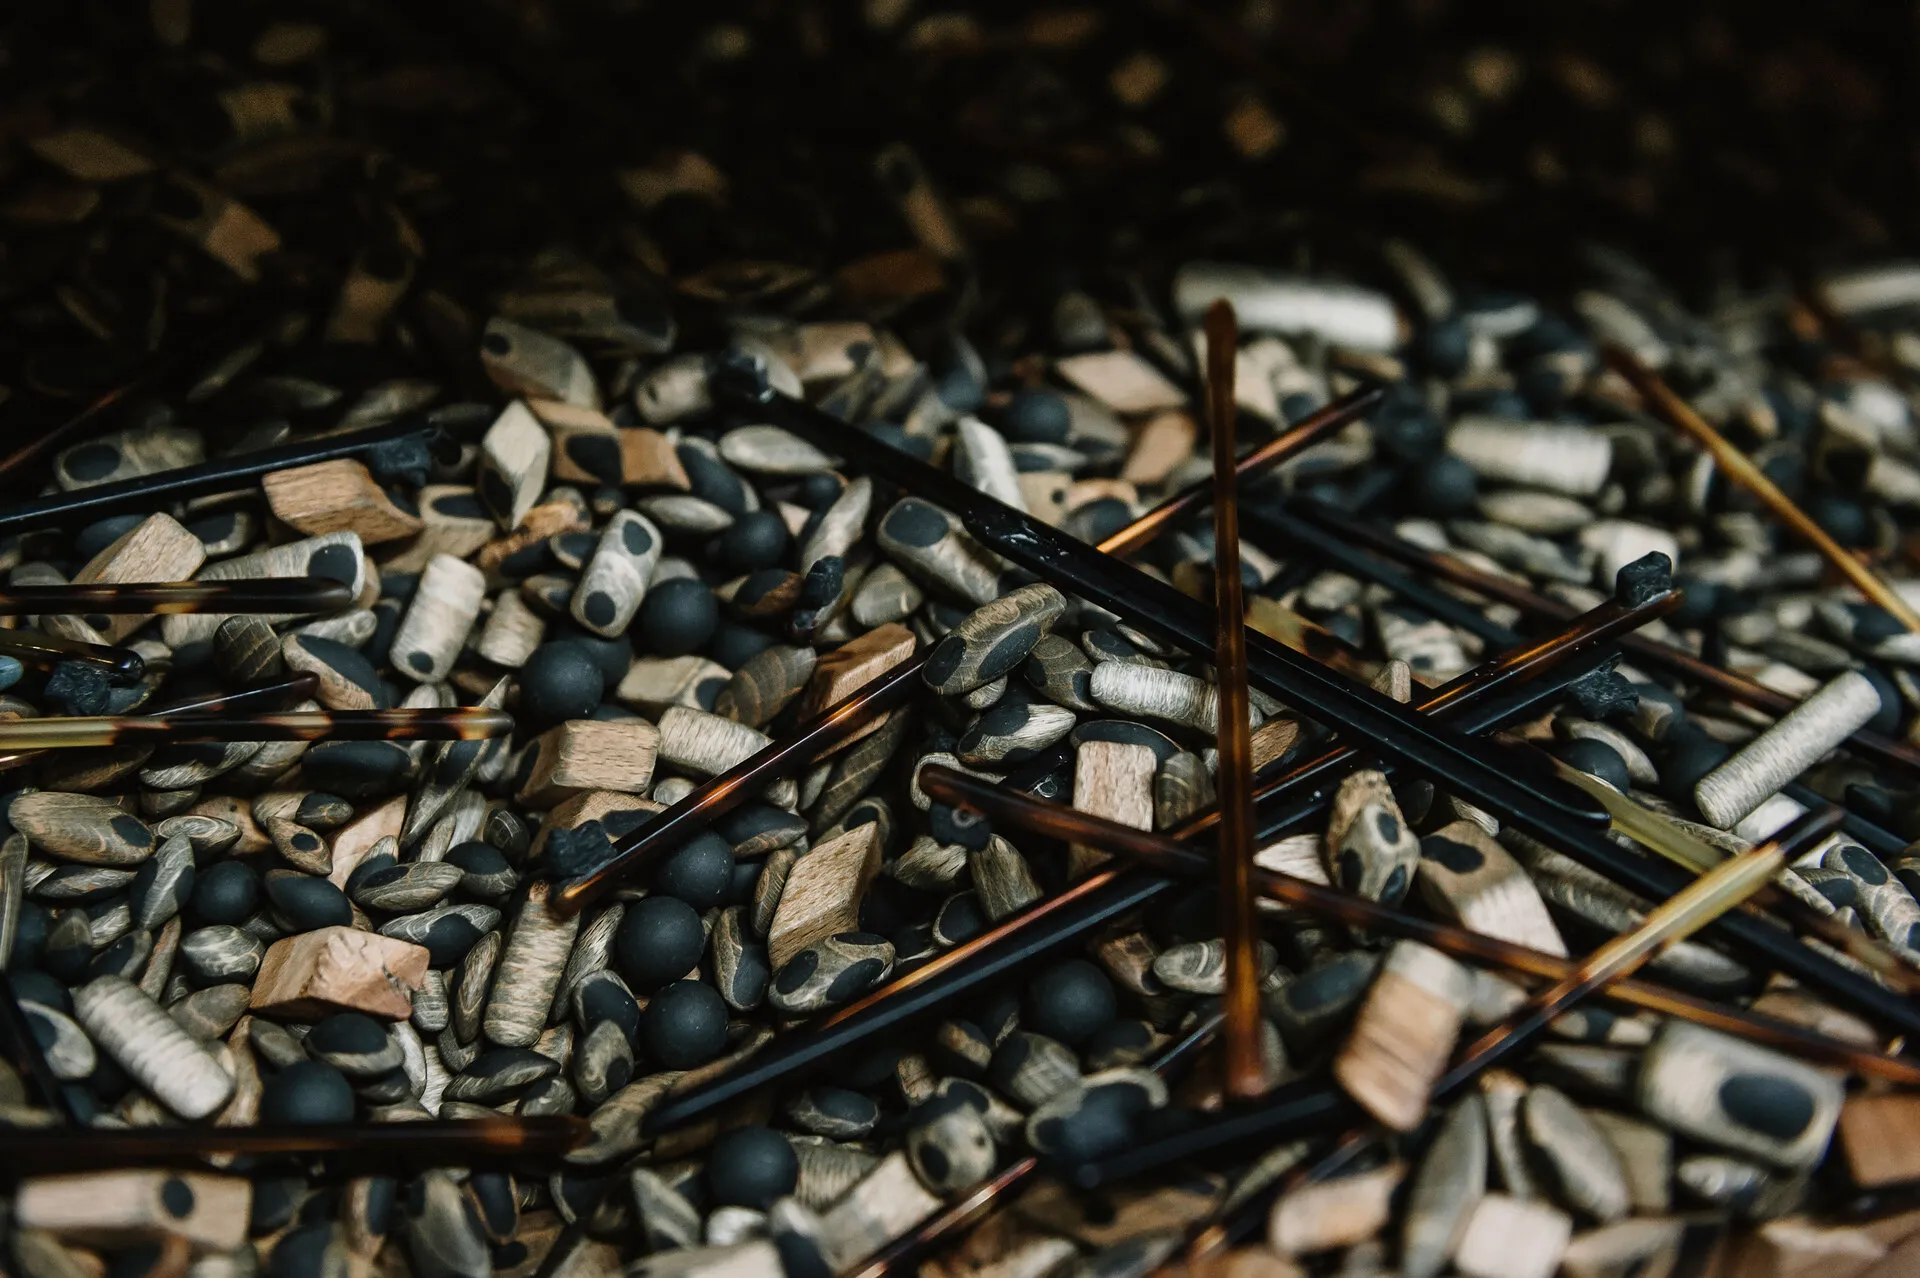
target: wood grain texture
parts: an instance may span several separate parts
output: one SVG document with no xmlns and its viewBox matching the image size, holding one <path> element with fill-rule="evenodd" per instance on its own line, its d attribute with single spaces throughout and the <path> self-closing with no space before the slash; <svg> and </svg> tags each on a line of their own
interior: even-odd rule
<svg viewBox="0 0 1920 1278">
<path fill-rule="evenodd" d="M 423 526 L 421 518 L 396 506 L 362 462 L 347 457 L 271 473 L 261 483 L 274 517 L 309 537 L 342 530 L 356 533 L 364 544 L 373 545 L 399 540 L 417 534 Z"/>
<path fill-rule="evenodd" d="M 1077 748 L 1073 808 L 1139 829 L 1152 830 L 1154 818 L 1154 781 L 1158 762 L 1152 749 L 1142 745 L 1088 740 Z M 1076 843 L 1069 847 L 1069 871 L 1076 876 L 1108 860 L 1108 854 Z"/>
<path fill-rule="evenodd" d="M 798 858 L 789 873 L 768 933 L 767 942 L 773 967 L 777 970 L 803 948 L 838 932 L 857 930 L 860 906 L 867 887 L 879 867 L 881 850 L 875 825 L 867 823 L 819 845 Z"/>
<path fill-rule="evenodd" d="M 404 1019 L 411 1013 L 411 992 L 423 988 L 430 955 L 423 946 L 344 926 L 332 926 L 284 938 L 269 947 L 255 980 L 250 1008 L 260 1014 L 310 1021 L 335 1011 L 352 1010 L 392 1020 Z"/>
<path fill-rule="evenodd" d="M 661 730 L 644 719 L 611 721 L 573 720 L 549 730 L 538 739 L 536 759 L 518 801 L 543 808 L 582 790 L 607 790 L 633 794 L 643 793 L 651 782 L 662 739 Z"/>
<path fill-rule="evenodd" d="M 207 555 L 201 540 L 167 514 L 154 514 L 104 548 L 73 575 L 72 584 L 110 584 L 140 582 L 172 582 L 189 580 L 199 571 Z M 149 620 L 152 614 L 116 614 L 92 619 L 106 623 L 95 628 L 110 643 L 119 643 Z"/>
</svg>

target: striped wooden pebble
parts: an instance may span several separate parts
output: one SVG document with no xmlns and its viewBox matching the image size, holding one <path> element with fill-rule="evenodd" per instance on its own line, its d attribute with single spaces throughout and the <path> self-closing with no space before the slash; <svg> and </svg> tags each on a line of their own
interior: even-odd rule
<svg viewBox="0 0 1920 1278">
<path fill-rule="evenodd" d="M 93 1040 L 153 1096 L 185 1119 L 200 1120 L 218 1111 L 233 1094 L 234 1082 L 213 1055 L 167 1014 L 154 999 L 120 976 L 101 976 L 74 992 L 75 1017 Z"/>
<path fill-rule="evenodd" d="M 506 1046 L 529 1046 L 538 1041 L 580 924 L 577 914 L 559 918 L 548 908 L 549 888 L 545 882 L 533 884 L 519 910 L 499 961 L 483 1027 L 490 1040 Z"/>
</svg>

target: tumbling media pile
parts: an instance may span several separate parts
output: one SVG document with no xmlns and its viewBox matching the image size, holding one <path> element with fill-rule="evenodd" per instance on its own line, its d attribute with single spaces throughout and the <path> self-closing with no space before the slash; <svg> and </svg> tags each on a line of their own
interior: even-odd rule
<svg viewBox="0 0 1920 1278">
<path fill-rule="evenodd" d="M 1920 1272 L 1920 1066 L 1899 1051 L 1920 1029 L 1920 560 L 1920 267 L 1878 263 L 1691 298 L 1625 250 L 1564 246 L 1561 286 L 1494 291 L 1410 229 L 1308 271 L 1265 219 L 1173 244 L 1152 234 L 1183 201 L 1226 207 L 1199 181 L 1092 249 L 1059 233 L 1086 150 L 1031 146 L 958 195 L 902 143 L 862 151 L 855 212 L 747 189 L 720 146 L 655 152 L 591 198 L 570 149 L 542 150 L 538 111 L 395 16 L 158 3 L 127 28 L 144 72 L 123 82 L 38 57 L 0 124 L 6 507 L 0 509 L 0 1013 L 5 1255 L 25 1278 L 845 1274 L 1486 1278 L 1888 1278 Z M 1238 314 L 1239 560 L 1247 594 L 1263 1100 L 1223 1100 L 1216 1038 L 1229 961 L 1213 867 L 1219 688 L 1210 635 L 1214 553 L 1200 317 L 1221 298 Z M 1070 14 L 1007 28 L 1029 107 L 1034 56 L 1101 53 L 1102 140 L 1141 161 L 1161 97 L 1195 92 L 1185 71 Z M 1761 880 L 1616 969 L 1581 965 L 1702 873 L 1761 864 Z M 869 3 L 864 36 L 930 63 L 994 57 L 990 23 Z M 136 586 L 302 581 L 339 605 L 317 612 L 156 601 Z M 1285 129 L 1250 91 L 1206 120 L 1234 164 L 1262 161 Z M 741 60 L 748 26 L 702 28 L 702 66 Z M 86 586 L 69 612 L 34 611 L 32 591 Z M 1483 50 L 1459 91 L 1498 80 Z M 24 24 L 9 57 L 48 53 Z"/>
</svg>

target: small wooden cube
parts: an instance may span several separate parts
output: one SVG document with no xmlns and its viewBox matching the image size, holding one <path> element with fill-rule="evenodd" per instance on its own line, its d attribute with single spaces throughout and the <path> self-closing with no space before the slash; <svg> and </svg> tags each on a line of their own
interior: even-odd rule
<svg viewBox="0 0 1920 1278">
<path fill-rule="evenodd" d="M 1055 371 L 1075 387 L 1098 399 L 1117 412 L 1131 414 L 1180 409 L 1186 404 L 1187 396 L 1146 360 L 1131 351 L 1111 350 L 1069 356 L 1055 361 Z"/>
<path fill-rule="evenodd" d="M 535 505 L 545 484 L 553 444 L 545 429 L 523 402 L 515 401 L 500 414 L 482 438 L 477 491 L 482 504 L 491 512 L 502 531 L 515 528 Z"/>
<path fill-rule="evenodd" d="M 1855 1185 L 1868 1189 L 1920 1179 L 1920 1097 L 1906 1092 L 1854 1095 L 1843 1104 L 1838 1124 L 1838 1139 Z"/>
<path fill-rule="evenodd" d="M 644 793 L 652 778 L 660 740 L 660 730 L 645 720 L 572 720 L 549 730 L 538 738 L 536 759 L 518 800 L 535 807 L 547 807 L 581 790 L 606 790 L 631 794 Z"/>
<path fill-rule="evenodd" d="M 71 578 L 74 585 L 176 582 L 190 580 L 203 564 L 207 553 L 200 539 L 167 514 L 154 514 L 101 550 Z M 150 619 L 151 614 L 114 614 L 91 618 L 89 622 L 110 643 L 118 643 Z"/>
<path fill-rule="evenodd" d="M 345 457 L 271 473 L 261 482 L 274 516 L 307 536 L 351 530 L 368 546 L 397 540 L 417 534 L 423 526 L 421 518 L 396 506 L 362 462 Z"/>
<path fill-rule="evenodd" d="M 879 868 L 881 852 L 877 825 L 868 822 L 815 847 L 796 859 L 789 874 L 766 939 L 773 968 L 777 970 L 804 947 L 840 932 L 856 930 L 864 892 Z"/>
<path fill-rule="evenodd" d="M 164 1169 L 121 1169 L 88 1173 L 32 1177 L 21 1181 L 15 1203 L 15 1224 L 23 1228 L 44 1230 L 65 1242 L 88 1247 L 115 1248 L 181 1237 L 195 1254 L 232 1251 L 245 1243 L 251 1206 L 251 1183 L 244 1178 Z"/>
<path fill-rule="evenodd" d="M 800 713 L 805 720 L 815 717 L 878 678 L 887 671 L 912 657 L 917 641 L 912 631 L 898 623 L 889 623 L 822 655 L 816 664 L 801 698 Z M 846 738 L 843 746 L 878 729 L 883 721 L 877 717 L 870 724 Z"/>
<path fill-rule="evenodd" d="M 1142 830 L 1152 830 L 1154 819 L 1154 783 L 1158 767 L 1157 755 L 1147 745 L 1091 740 L 1077 747 L 1073 808 Z M 1078 844 L 1069 846 L 1069 870 L 1075 876 L 1107 860 L 1107 854 Z"/>
<path fill-rule="evenodd" d="M 331 842 L 332 870 L 328 879 L 344 891 L 348 878 L 383 838 L 398 838 L 403 828 L 410 798 L 405 794 L 392 797 L 376 807 L 361 813 L 335 833 Z"/>
<path fill-rule="evenodd" d="M 345 926 L 332 926 L 283 938 L 268 949 L 256 978 L 250 1006 L 257 1013 L 310 1021 L 336 1011 L 357 1011 L 394 1020 L 407 1018 L 412 1011 L 411 994 L 424 986 L 430 953 L 422 946 Z"/>
<path fill-rule="evenodd" d="M 622 482 L 627 485 L 686 492 L 690 490 L 691 482 L 671 440 L 661 431 L 643 427 L 620 429 L 619 436 Z"/>
<path fill-rule="evenodd" d="M 528 400 L 528 407 L 547 428 L 553 442 L 552 480 L 594 486 L 622 483 L 622 455 L 619 434 L 613 422 L 598 409 L 546 399 Z"/>
<path fill-rule="evenodd" d="M 834 1273 L 845 1271 L 928 1218 L 944 1204 L 919 1183 L 904 1153 L 896 1151 L 884 1158 L 823 1215 L 819 1240 L 822 1256 Z"/>
<path fill-rule="evenodd" d="M 1468 1278 L 1550 1278 L 1556 1271 L 1572 1235 L 1572 1220 L 1566 1214 L 1544 1203 L 1520 1200 L 1505 1194 L 1491 1193 L 1482 1198 L 1471 1213 L 1454 1251 L 1455 1267 Z"/>
</svg>

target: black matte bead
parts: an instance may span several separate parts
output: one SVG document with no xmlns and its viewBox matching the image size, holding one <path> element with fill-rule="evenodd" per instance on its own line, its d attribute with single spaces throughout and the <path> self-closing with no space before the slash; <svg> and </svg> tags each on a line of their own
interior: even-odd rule
<svg viewBox="0 0 1920 1278">
<path fill-rule="evenodd" d="M 798 1160 L 787 1137 L 764 1126 L 745 1126 L 724 1133 L 715 1140 L 708 1158 L 708 1182 L 716 1203 L 766 1210 L 774 1201 L 791 1193 L 798 1179 Z"/>
<path fill-rule="evenodd" d="M 197 872 L 188 908 L 189 920 L 197 925 L 220 924 L 237 925 L 245 921 L 257 908 L 260 892 L 260 878 L 249 864 L 235 860 L 219 861 Z"/>
<path fill-rule="evenodd" d="M 582 644 L 568 639 L 538 645 L 519 672 L 520 712 L 530 727 L 537 730 L 573 719 L 586 718 L 599 703 L 605 691 L 605 678 L 595 653 Z"/>
<path fill-rule="evenodd" d="M 319 1059 L 293 1062 L 265 1082 L 259 1106 L 260 1123 L 328 1124 L 350 1121 L 354 1113 L 354 1094 L 344 1073 Z"/>
<path fill-rule="evenodd" d="M 732 572 L 738 574 L 776 566 L 782 562 L 790 546 L 791 538 L 785 522 L 777 512 L 763 509 L 741 516 L 716 539 L 721 562 Z"/>
<path fill-rule="evenodd" d="M 698 912 L 685 902 L 672 896 L 654 895 L 632 904 L 626 911 L 615 937 L 615 960 L 621 974 L 636 993 L 650 992 L 686 976 L 698 962 L 705 947 L 705 934 Z"/>
<path fill-rule="evenodd" d="M 704 983 L 691 979 L 676 981 L 655 994 L 641 1014 L 640 1036 L 650 1057 L 665 1069 L 691 1069 L 710 1062 L 724 1051 L 727 1039 L 727 1007 L 718 992 Z"/>
<path fill-rule="evenodd" d="M 677 578 L 650 588 L 642 602 L 635 624 L 640 649 L 648 656 L 681 656 L 697 651 L 712 638 L 719 621 L 718 604 L 711 590 L 704 582 L 694 578 Z"/>
<path fill-rule="evenodd" d="M 1027 990 L 1026 1003 L 1029 1029 L 1069 1045 L 1077 1045 L 1111 1022 L 1117 1013 L 1116 997 L 1110 979 L 1098 966 L 1081 958 L 1055 964 L 1037 974 Z"/>
<path fill-rule="evenodd" d="M 725 903 L 731 883 L 734 863 L 730 845 L 719 835 L 709 831 L 695 836 L 666 859 L 656 875 L 655 884 L 657 892 L 679 899 L 697 910 L 705 910 Z"/>
<path fill-rule="evenodd" d="M 1616 750 L 1600 741 L 1589 739 L 1576 739 L 1562 744 L 1556 752 L 1561 759 L 1573 768 L 1597 778 L 1624 794 L 1631 788 L 1631 778 L 1625 763 Z"/>
</svg>

